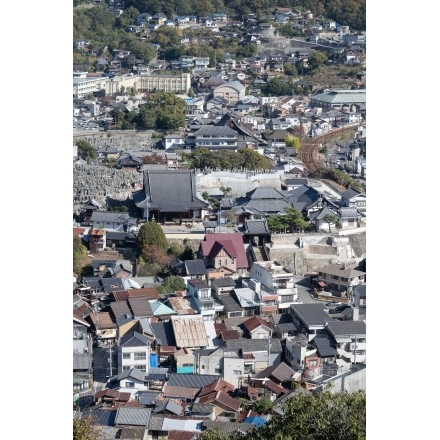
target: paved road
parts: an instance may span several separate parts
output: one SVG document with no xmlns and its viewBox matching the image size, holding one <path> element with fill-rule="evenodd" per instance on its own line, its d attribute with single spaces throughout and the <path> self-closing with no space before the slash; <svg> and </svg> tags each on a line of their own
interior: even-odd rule
<svg viewBox="0 0 440 440">
<path fill-rule="evenodd" d="M 102 348 L 98 347 L 93 347 L 93 376 L 94 382 L 102 383 L 106 383 L 109 377 L 117 374 L 117 354 L 116 347 L 112 347 L 112 375 L 110 372 L 110 364 L 109 360 L 110 358 L 109 349 Z"/>
<path fill-rule="evenodd" d="M 313 297 L 313 287 L 307 278 L 295 277 L 297 278 L 294 278 L 296 285 L 297 288 L 299 301 L 305 304 L 313 303 L 317 303 L 321 302 L 319 301 Z"/>
</svg>

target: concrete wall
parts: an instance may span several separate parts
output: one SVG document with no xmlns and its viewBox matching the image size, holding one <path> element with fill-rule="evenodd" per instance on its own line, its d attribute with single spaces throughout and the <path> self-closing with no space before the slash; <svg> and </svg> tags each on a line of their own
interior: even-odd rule
<svg viewBox="0 0 440 440">
<path fill-rule="evenodd" d="M 322 391 L 326 389 L 326 384 L 332 384 L 329 390 L 333 393 L 344 391 L 351 393 L 360 390 L 366 391 L 366 366 L 360 365 L 358 370 L 353 370 L 347 373 L 342 374 L 334 377 L 325 382 L 314 390 L 317 391 Z"/>
</svg>

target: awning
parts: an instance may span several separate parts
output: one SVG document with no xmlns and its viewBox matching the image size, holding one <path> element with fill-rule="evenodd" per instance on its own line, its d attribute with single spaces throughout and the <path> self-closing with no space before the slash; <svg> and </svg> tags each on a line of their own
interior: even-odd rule
<svg viewBox="0 0 440 440">
<path fill-rule="evenodd" d="M 322 281 L 318 281 L 318 283 L 317 284 L 321 287 L 325 287 L 326 285 L 326 283 Z"/>
</svg>

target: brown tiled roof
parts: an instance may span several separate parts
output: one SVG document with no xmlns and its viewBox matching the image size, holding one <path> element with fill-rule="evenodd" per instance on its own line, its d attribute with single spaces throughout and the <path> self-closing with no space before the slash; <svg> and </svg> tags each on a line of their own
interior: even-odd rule
<svg viewBox="0 0 440 440">
<path fill-rule="evenodd" d="M 217 336 L 224 330 L 227 330 L 227 328 L 225 324 L 223 323 L 216 323 L 218 322 L 214 323 L 214 326 Z"/>
<path fill-rule="evenodd" d="M 175 386 L 171 386 L 166 384 L 163 389 L 162 395 L 165 397 L 179 397 L 187 399 L 194 399 L 195 396 L 199 390 L 199 388 L 192 388 Z"/>
<path fill-rule="evenodd" d="M 213 392 L 203 397 L 198 399 L 198 403 L 211 403 L 222 407 L 226 407 L 235 411 L 238 411 L 240 407 L 240 401 L 230 396 L 226 393 L 222 391 L 218 391 L 217 393 Z"/>
<path fill-rule="evenodd" d="M 197 432 L 193 432 L 178 430 L 170 430 L 167 435 L 168 440 L 191 440 L 195 438 L 198 438 L 198 434 Z"/>
<path fill-rule="evenodd" d="M 223 330 L 219 335 L 220 338 L 225 341 L 225 340 L 238 339 L 240 338 L 240 333 L 236 330 Z"/>
<path fill-rule="evenodd" d="M 130 297 L 128 289 L 123 291 L 120 291 L 112 292 L 115 301 L 124 301 Z"/>
<path fill-rule="evenodd" d="M 220 378 L 212 383 L 207 385 L 200 390 L 199 397 L 200 397 L 204 396 L 212 392 L 222 391 L 227 392 L 232 392 L 235 388 L 233 385 Z"/>
<path fill-rule="evenodd" d="M 269 329 L 271 328 L 269 323 L 265 320 L 259 316 L 253 316 L 243 322 L 243 325 L 250 331 L 252 331 L 261 326 L 263 326 Z"/>
<path fill-rule="evenodd" d="M 100 329 L 110 329 L 117 328 L 117 326 L 116 322 L 114 322 L 112 317 L 109 312 L 97 312 L 99 313 L 94 313 L 90 314 L 90 317 L 92 321 L 95 326 L 96 327 Z"/>
</svg>

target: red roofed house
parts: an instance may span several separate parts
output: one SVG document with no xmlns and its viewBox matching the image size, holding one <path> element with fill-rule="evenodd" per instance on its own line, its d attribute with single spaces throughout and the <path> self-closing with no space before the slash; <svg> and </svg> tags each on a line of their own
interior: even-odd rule
<svg viewBox="0 0 440 440">
<path fill-rule="evenodd" d="M 271 326 L 268 321 L 259 316 L 253 316 L 243 322 L 243 326 L 246 330 L 246 335 L 252 339 L 266 339 L 272 335 L 272 330 Z"/>
<path fill-rule="evenodd" d="M 213 233 L 211 234 L 206 234 L 204 239 L 200 244 L 198 255 L 198 258 L 203 259 L 206 267 L 211 266 L 215 268 L 219 268 L 223 267 L 231 270 L 234 276 L 246 275 L 249 265 L 247 258 L 242 234 L 238 233 Z"/>
<path fill-rule="evenodd" d="M 240 411 L 241 402 L 237 399 L 230 396 L 224 391 L 215 391 L 215 390 L 207 394 L 202 397 L 198 397 L 196 403 L 211 404 L 214 406 L 214 414 L 215 418 L 220 417 L 228 417 L 231 422 L 235 421 Z"/>
</svg>

